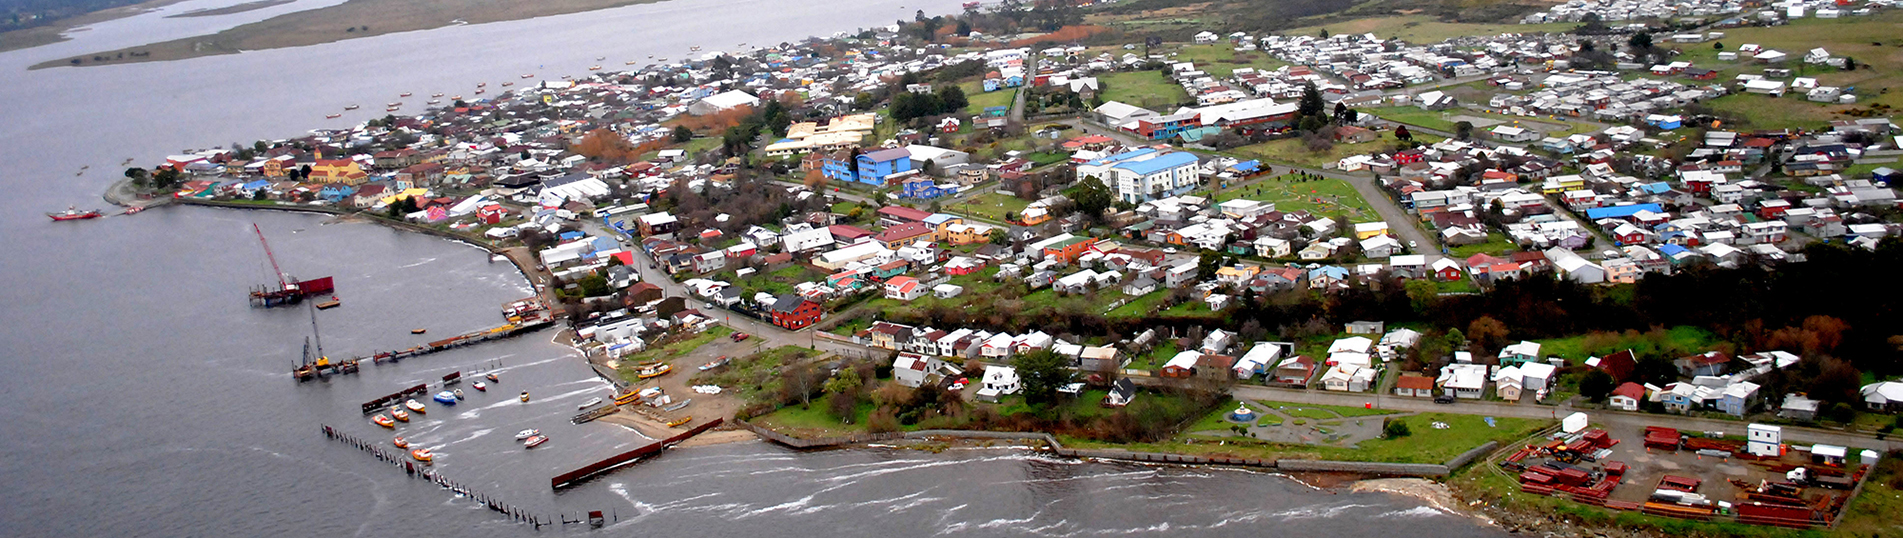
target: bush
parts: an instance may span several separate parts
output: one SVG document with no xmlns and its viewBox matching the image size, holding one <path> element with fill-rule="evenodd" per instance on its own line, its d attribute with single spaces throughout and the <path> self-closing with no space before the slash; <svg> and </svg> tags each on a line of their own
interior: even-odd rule
<svg viewBox="0 0 1903 538">
<path fill-rule="evenodd" d="M 1835 422 L 1844 423 L 1849 423 L 1855 420 L 1856 414 L 1855 408 L 1847 403 L 1839 402 L 1829 407 L 1826 413 L 1827 419 Z"/>
<path fill-rule="evenodd" d="M 1383 432 L 1384 438 L 1393 439 L 1404 437 L 1411 435 L 1411 429 L 1405 422 L 1397 419 L 1389 419 L 1385 421 Z"/>
</svg>

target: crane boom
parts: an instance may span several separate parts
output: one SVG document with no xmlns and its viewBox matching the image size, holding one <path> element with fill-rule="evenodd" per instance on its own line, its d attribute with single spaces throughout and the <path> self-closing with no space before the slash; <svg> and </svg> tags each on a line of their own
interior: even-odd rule
<svg viewBox="0 0 1903 538">
<path fill-rule="evenodd" d="M 258 225 L 253 223 L 254 231 L 260 240 L 262 246 L 273 269 L 274 275 L 280 283 L 280 290 L 290 289 L 290 285 L 285 280 L 285 276 L 279 267 L 271 250 Z"/>
</svg>

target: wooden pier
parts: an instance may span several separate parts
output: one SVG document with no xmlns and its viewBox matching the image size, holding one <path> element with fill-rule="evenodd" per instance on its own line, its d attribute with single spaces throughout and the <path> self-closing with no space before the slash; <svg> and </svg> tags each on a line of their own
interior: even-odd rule
<svg viewBox="0 0 1903 538">
<path fill-rule="evenodd" d="M 536 330 L 552 325 L 555 320 L 553 316 L 540 316 L 492 328 L 464 334 L 401 350 L 380 352 L 360 359 L 369 359 L 376 363 L 392 362 L 464 346 L 501 339 Z"/>
<path fill-rule="evenodd" d="M 322 433 L 328 438 L 357 448 L 396 468 L 403 470 L 410 478 L 429 481 L 445 489 L 474 501 L 480 506 L 505 516 L 516 522 L 531 526 L 538 530 L 545 526 L 558 524 L 565 525 L 586 523 L 599 528 L 599 511 L 589 512 L 590 518 L 584 519 L 578 516 L 571 520 L 567 514 L 550 517 L 532 512 L 503 502 L 488 494 L 474 490 L 431 469 L 428 464 L 413 461 L 404 453 L 393 454 L 384 450 L 381 444 L 361 439 L 327 425 L 322 425 Z M 618 522 L 618 513 L 614 516 Z"/>
<path fill-rule="evenodd" d="M 594 477 L 632 463 L 641 458 L 657 454 L 666 448 L 672 446 L 722 424 L 724 419 L 716 418 L 675 436 L 639 447 L 607 458 L 575 470 L 551 478 L 551 489 L 559 490 L 573 486 Z"/>
</svg>

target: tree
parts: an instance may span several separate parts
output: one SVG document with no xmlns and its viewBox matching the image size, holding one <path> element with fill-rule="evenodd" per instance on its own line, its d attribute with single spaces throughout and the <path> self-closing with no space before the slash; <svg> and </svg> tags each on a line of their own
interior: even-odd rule
<svg viewBox="0 0 1903 538">
<path fill-rule="evenodd" d="M 177 185 L 181 181 L 179 172 L 175 167 L 159 167 L 152 175 L 152 183 L 155 188 L 160 189 L 169 189 Z M 308 177 L 308 165 L 306 165 L 304 175 Z"/>
<path fill-rule="evenodd" d="M 1628 44 L 1636 53 L 1649 50 L 1654 45 L 1652 35 L 1646 31 L 1641 31 L 1631 36 L 1628 40 Z"/>
<path fill-rule="evenodd" d="M 1595 368 L 1588 371 L 1580 377 L 1579 390 L 1580 394 L 1595 402 L 1604 400 L 1615 387 L 1615 381 L 1611 375 L 1600 369 Z"/>
<path fill-rule="evenodd" d="M 937 113 L 953 113 L 967 107 L 969 103 L 963 89 L 955 84 L 946 84 L 936 91 L 940 107 Z"/>
<path fill-rule="evenodd" d="M 1394 132 L 1394 136 L 1399 140 L 1412 142 L 1412 135 L 1405 125 L 1397 127 Z"/>
<path fill-rule="evenodd" d="M 146 169 L 138 167 L 132 167 L 125 169 L 124 176 L 132 181 L 134 185 L 143 187 L 150 181 L 150 175 Z"/>
<path fill-rule="evenodd" d="M 1080 182 L 1072 198 L 1077 210 L 1084 213 L 1086 217 L 1094 221 L 1101 220 L 1103 212 L 1115 202 L 1115 196 L 1107 186 L 1096 177 L 1090 177 Z"/>
<path fill-rule="evenodd" d="M 770 128 L 776 137 L 784 137 L 791 123 L 791 117 L 784 105 L 778 99 L 768 101 L 763 110 L 763 117 L 766 127 Z"/>
<path fill-rule="evenodd" d="M 1305 82 L 1303 92 L 1298 104 L 1298 116 L 1305 117 L 1313 117 L 1323 115 L 1325 104 L 1319 91 L 1312 82 Z"/>
<path fill-rule="evenodd" d="M 1003 230 L 1004 229 L 993 227 L 988 234 L 989 243 L 1002 245 L 1007 242 L 1009 238 L 1008 233 Z"/>
<path fill-rule="evenodd" d="M 873 95 L 868 92 L 860 92 L 854 96 L 854 108 L 858 110 L 866 110 L 871 108 L 876 104 Z"/>
<path fill-rule="evenodd" d="M 1330 36 L 1329 31 L 1324 28 L 1319 31 L 1319 37 L 1323 39 L 1328 39 Z"/>
<path fill-rule="evenodd" d="M 1475 126 L 1470 121 L 1460 121 L 1455 124 L 1455 134 L 1457 139 L 1462 140 L 1467 140 L 1471 138 Z"/>
<path fill-rule="evenodd" d="M 673 141 L 677 143 L 684 143 L 690 141 L 694 136 L 693 131 L 685 126 L 676 126 L 672 134 Z"/>
<path fill-rule="evenodd" d="M 1383 431 L 1384 438 L 1393 439 L 1410 436 L 1411 434 L 1411 429 L 1402 419 L 1391 418 L 1385 420 Z"/>
<path fill-rule="evenodd" d="M 1724 50 L 1724 46 L 1722 42 L 1714 42 L 1713 49 L 1720 51 Z"/>
<path fill-rule="evenodd" d="M 1662 387 L 1676 381 L 1679 372 L 1676 366 L 1670 359 L 1654 356 L 1649 356 L 1636 360 L 1634 372 L 1638 382 L 1644 384 L 1651 384 Z"/>
<path fill-rule="evenodd" d="M 610 295 L 613 291 L 607 282 L 605 277 L 597 273 L 584 276 L 576 282 L 584 297 L 598 297 Z"/>
<path fill-rule="evenodd" d="M 1405 291 L 1416 313 L 1424 315 L 1428 313 L 1439 293 L 1439 287 L 1433 282 L 1424 278 L 1410 279 L 1405 285 Z"/>
<path fill-rule="evenodd" d="M 1068 359 L 1048 350 L 1037 350 L 1018 356 L 1013 362 L 1027 403 L 1034 405 L 1043 405 L 1055 402 L 1058 389 L 1064 385 L 1072 382 L 1073 373 L 1068 369 Z"/>
<path fill-rule="evenodd" d="M 1497 349 L 1504 344 L 1508 334 L 1508 330 L 1505 324 L 1490 316 L 1483 316 L 1470 323 L 1466 333 L 1467 338 L 1472 340 L 1474 344 L 1490 350 Z"/>
</svg>

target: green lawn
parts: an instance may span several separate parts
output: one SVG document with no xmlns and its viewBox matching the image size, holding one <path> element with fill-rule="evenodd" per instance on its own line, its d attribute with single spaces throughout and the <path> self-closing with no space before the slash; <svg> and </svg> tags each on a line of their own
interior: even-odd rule
<svg viewBox="0 0 1903 538">
<path fill-rule="evenodd" d="M 1007 212 L 1014 216 L 1022 212 L 1031 202 L 1016 197 L 992 192 L 985 192 L 970 196 L 955 204 L 945 205 L 940 208 L 948 213 L 971 216 L 994 222 L 1007 222 L 1006 217 Z"/>
<path fill-rule="evenodd" d="M 1430 111 L 1411 106 L 1397 106 L 1369 109 L 1361 111 L 1389 121 L 1454 133 L 1460 115 L 1495 120 L 1502 123 L 1483 126 L 1476 122 L 1474 131 L 1479 134 L 1498 124 L 1528 126 L 1544 132 L 1549 136 L 1560 137 L 1596 131 L 1591 125 L 1566 121 L 1553 116 L 1527 117 L 1490 113 L 1465 109 L 1453 109 L 1442 111 Z"/>
<path fill-rule="evenodd" d="M 967 114 L 976 115 L 982 115 L 987 107 L 1012 105 L 1017 89 L 1011 88 L 985 93 L 981 82 L 968 82 L 959 85 L 967 97 L 968 106 L 964 109 Z"/>
<path fill-rule="evenodd" d="M 1312 181 L 1295 181 L 1292 176 L 1280 176 L 1240 187 L 1225 190 L 1214 196 L 1214 203 L 1237 199 L 1246 199 L 1275 203 L 1277 211 L 1307 211 L 1317 216 L 1326 216 L 1340 213 L 1353 220 L 1379 218 L 1369 204 L 1352 186 L 1341 180 L 1329 178 Z"/>
<path fill-rule="evenodd" d="M 745 278 L 736 278 L 733 271 L 723 271 L 714 278 L 727 279 L 749 292 L 765 292 L 777 295 L 781 295 L 794 292 L 796 284 L 824 279 L 827 275 L 822 271 L 807 265 L 795 264 L 770 272 L 757 272 Z"/>
<path fill-rule="evenodd" d="M 1174 62 L 1192 62 L 1201 70 L 1213 77 L 1220 78 L 1229 78 L 1237 68 L 1251 67 L 1261 71 L 1272 71 L 1288 64 L 1274 58 L 1262 51 L 1236 52 L 1233 45 L 1226 43 L 1206 45 L 1186 45 L 1177 50 Z"/>
<path fill-rule="evenodd" d="M 1848 118 L 1836 112 L 1881 104 L 1903 108 L 1903 56 L 1895 53 L 1895 30 L 1903 21 L 1903 12 L 1884 10 L 1870 16 L 1833 19 L 1802 18 L 1781 26 L 1730 28 L 1722 41 L 1725 51 L 1736 51 L 1740 44 L 1751 43 L 1791 54 L 1793 58 L 1782 67 L 1792 69 L 1794 76 L 1817 78 L 1820 86 L 1855 87 L 1860 102 L 1852 105 L 1828 105 L 1806 101 L 1801 94 L 1788 93 L 1782 98 L 1753 94 L 1734 94 L 1705 102 L 1713 109 L 1748 121 L 1747 129 L 1820 128 L 1832 120 Z M 1716 52 L 1710 43 L 1682 45 L 1683 54 L 1674 60 L 1687 60 L 1699 67 L 1718 69 L 1721 76 L 1714 82 L 1728 84 L 1737 73 L 1760 73 L 1764 67 L 1747 62 L 1725 63 L 1716 60 Z M 1825 66 L 1804 65 L 1799 59 L 1808 49 L 1823 47 L 1835 56 L 1848 57 L 1868 67 L 1845 71 Z"/>
<path fill-rule="evenodd" d="M 1184 89 L 1157 71 L 1131 71 L 1106 74 L 1097 78 L 1107 87 L 1103 97 L 1107 101 L 1117 101 L 1162 112 L 1188 100 L 1188 95 Z"/>
<path fill-rule="evenodd" d="M 1573 364 L 1581 363 L 1590 356 L 1603 356 L 1631 348 L 1638 357 L 1657 356 L 1675 358 L 1709 350 L 1722 339 L 1709 331 L 1698 327 L 1688 326 L 1679 326 L 1655 333 L 1597 333 L 1553 339 L 1539 340 L 1542 355 L 1563 357 Z"/>
<path fill-rule="evenodd" d="M 750 422 L 796 437 L 812 439 L 865 433 L 865 421 L 875 408 L 870 401 L 861 402 L 855 411 L 856 418 L 853 424 L 841 424 L 829 411 L 831 394 L 812 398 L 809 406 L 803 407 L 797 403 L 756 418 Z"/>
<path fill-rule="evenodd" d="M 1439 464 L 1488 441 L 1505 443 L 1523 438 L 1553 422 L 1549 420 L 1496 418 L 1497 427 L 1488 427 L 1479 416 L 1438 413 L 1427 413 L 1388 419 L 1405 421 L 1413 435 L 1396 439 L 1377 439 L 1359 442 L 1357 448 L 1281 444 L 1242 439 L 1227 439 L 1225 444 L 1183 442 L 1184 436 L 1169 442 L 1117 444 L 1067 438 L 1061 441 L 1071 448 L 1103 448 L 1245 458 L 1321 459 L 1343 461 L 1364 461 Z M 1448 430 L 1435 430 L 1430 425 L 1436 421 L 1449 424 Z"/>
<path fill-rule="evenodd" d="M 1503 234 L 1490 230 L 1487 234 L 1488 240 L 1482 243 L 1454 246 L 1449 249 L 1451 256 L 1463 259 L 1477 254 L 1484 253 L 1496 256 L 1501 256 L 1503 252 L 1510 252 L 1519 250 L 1518 246 Z"/>
<path fill-rule="evenodd" d="M 1275 408 L 1292 416 L 1322 419 L 1331 419 L 1336 417 L 1321 410 L 1334 411 L 1344 417 L 1375 416 L 1395 413 L 1395 411 L 1379 409 L 1369 409 L 1361 407 L 1314 404 L 1301 404 L 1273 401 L 1257 401 L 1258 404 Z"/>
<path fill-rule="evenodd" d="M 718 385 L 745 400 L 751 402 L 763 400 L 762 396 L 776 394 L 779 388 L 780 380 L 776 370 L 801 358 L 816 355 L 817 352 L 796 346 L 783 346 L 743 357 L 734 358 L 727 366 L 706 372 L 696 371 L 693 377 L 694 383 Z"/>
<path fill-rule="evenodd" d="M 1125 297 L 1126 303 L 1106 313 L 1106 317 L 1115 319 L 1126 318 L 1141 318 L 1153 316 L 1158 313 L 1159 308 L 1168 297 L 1168 292 L 1159 290 L 1139 297 Z"/>
<path fill-rule="evenodd" d="M 1436 282 L 1439 293 L 1476 293 L 1480 289 L 1469 279 L 1463 278 L 1454 281 Z"/>
<path fill-rule="evenodd" d="M 1034 152 L 1023 155 L 1025 159 L 1031 161 L 1039 166 L 1061 163 L 1069 160 L 1069 155 L 1061 152 Z"/>
</svg>

